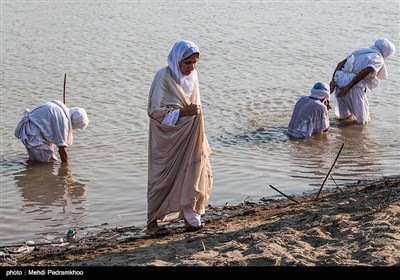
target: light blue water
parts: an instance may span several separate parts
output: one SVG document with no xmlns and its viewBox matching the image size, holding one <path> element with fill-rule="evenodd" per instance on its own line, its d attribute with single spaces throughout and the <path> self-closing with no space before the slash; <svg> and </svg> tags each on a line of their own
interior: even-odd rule
<svg viewBox="0 0 400 280">
<path fill-rule="evenodd" d="M 390 78 L 369 96 L 372 121 L 368 126 L 337 127 L 331 110 L 332 127 L 326 136 L 300 141 L 289 141 L 283 133 L 298 97 L 309 94 L 309 89 L 317 80 L 328 82 L 337 63 L 355 48 L 370 46 L 377 39 L 384 36 L 394 42 L 399 50 L 399 2 L 351 1 L 195 1 L 136 1 L 1 1 L 1 128 L 0 244 L 51 238 L 67 231 L 68 227 L 90 227 L 105 223 L 109 226 L 144 226 L 146 221 L 147 145 L 148 128 L 147 96 L 155 71 L 166 65 L 166 58 L 174 42 L 183 39 L 193 40 L 200 48 L 201 56 L 198 68 L 207 135 L 214 154 L 210 157 L 214 175 L 214 187 L 209 203 L 216 206 L 269 196 L 280 196 L 269 185 L 289 194 L 318 191 L 343 142 L 344 148 L 331 174 L 339 185 L 375 177 L 399 174 L 399 87 L 400 66 L 398 53 L 386 62 Z M 66 105 L 84 107 L 91 121 L 86 131 L 75 133 L 68 166 L 54 165 L 27 165 L 25 147 L 12 135 L 24 109 L 55 98 L 62 99 L 64 73 L 67 73 Z M 327 188 L 336 186 L 330 178 L 326 183 Z"/>
</svg>

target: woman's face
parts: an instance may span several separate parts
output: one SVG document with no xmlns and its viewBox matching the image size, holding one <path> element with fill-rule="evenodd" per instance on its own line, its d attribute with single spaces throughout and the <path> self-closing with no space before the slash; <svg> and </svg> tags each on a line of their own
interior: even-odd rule
<svg viewBox="0 0 400 280">
<path fill-rule="evenodd" d="M 180 71 L 181 71 L 183 75 L 190 75 L 190 73 L 194 70 L 199 59 L 199 54 L 193 54 L 193 55 L 181 61 L 179 64 Z"/>
</svg>

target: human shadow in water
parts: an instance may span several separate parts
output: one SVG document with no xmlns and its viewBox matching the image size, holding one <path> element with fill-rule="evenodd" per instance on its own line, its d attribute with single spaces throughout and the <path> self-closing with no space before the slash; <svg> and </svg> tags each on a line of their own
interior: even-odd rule
<svg viewBox="0 0 400 280">
<path fill-rule="evenodd" d="M 74 182 L 71 172 L 70 166 L 66 163 L 57 164 L 47 163 L 43 163 L 35 161 L 27 161 L 25 169 L 15 174 L 14 180 L 26 202 L 37 202 L 43 205 L 65 206 L 70 204 L 77 200 L 81 201 L 85 201 L 85 185 L 79 182 Z"/>
</svg>

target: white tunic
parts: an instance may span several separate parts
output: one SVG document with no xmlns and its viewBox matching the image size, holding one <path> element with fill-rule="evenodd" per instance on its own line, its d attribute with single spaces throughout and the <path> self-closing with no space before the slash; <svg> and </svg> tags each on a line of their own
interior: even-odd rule
<svg viewBox="0 0 400 280">
<path fill-rule="evenodd" d="M 23 118 L 18 124 L 14 132 L 15 136 L 22 141 L 28 151 L 29 155 L 34 159 L 45 162 L 57 160 L 57 158 L 54 154 L 54 145 L 61 147 L 67 147 L 71 145 L 73 141 L 71 120 L 68 108 L 60 101 L 54 100 L 41 105 L 31 110 L 25 110 Z"/>
<path fill-rule="evenodd" d="M 325 105 L 318 100 L 311 98 L 308 96 L 304 96 L 299 99 L 295 105 L 288 127 L 288 129 L 286 133 L 290 136 L 298 138 L 311 137 L 315 133 L 322 132 L 329 128 L 329 120 L 328 111 Z"/>
<path fill-rule="evenodd" d="M 355 51 L 347 57 L 347 60 L 343 68 L 337 71 L 334 76 L 334 80 L 337 85 L 333 99 L 335 106 L 335 116 L 339 119 L 345 119 L 351 117 L 361 124 L 367 124 L 370 120 L 369 105 L 366 93 L 366 88 L 372 90 L 379 86 L 379 80 L 387 78 L 384 57 L 377 51 L 373 49 L 360 49 L 362 50 Z M 338 98 L 336 94 L 340 91 L 340 87 L 346 86 L 356 75 L 367 67 L 370 67 L 374 70 L 348 91 L 346 95 Z"/>
</svg>

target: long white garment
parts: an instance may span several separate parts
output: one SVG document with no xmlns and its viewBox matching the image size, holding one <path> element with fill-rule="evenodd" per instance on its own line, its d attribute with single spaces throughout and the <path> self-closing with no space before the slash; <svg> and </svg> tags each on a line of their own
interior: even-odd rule
<svg viewBox="0 0 400 280">
<path fill-rule="evenodd" d="M 358 123 L 366 124 L 370 121 L 369 106 L 365 88 L 374 89 L 379 85 L 379 81 L 377 74 L 384 64 L 382 56 L 375 52 L 368 53 L 350 54 L 343 69 L 336 71 L 334 79 L 337 85 L 333 99 L 335 106 L 335 116 L 339 119 L 345 119 L 352 116 L 356 119 Z M 340 87 L 346 86 L 354 76 L 367 67 L 372 67 L 374 71 L 349 90 L 346 95 L 339 98 L 336 97 Z"/>
<path fill-rule="evenodd" d="M 375 89 L 379 84 L 379 80 L 384 78 L 386 75 L 381 78 L 378 78 L 377 74 L 385 63 L 382 56 L 375 52 L 367 53 L 362 53 L 358 54 L 355 52 L 347 57 L 346 63 L 344 67 L 336 72 L 334 79 L 336 83 L 340 87 L 346 86 L 351 80 L 355 76 L 364 69 L 368 67 L 372 67 L 374 71 L 356 85 L 356 87 L 366 88 L 367 87 L 371 90 Z"/>
<path fill-rule="evenodd" d="M 53 100 L 37 107 L 32 110 L 25 110 L 23 117 L 15 129 L 14 134 L 25 146 L 31 159 L 33 159 L 44 162 L 57 161 L 57 157 L 54 153 L 54 145 L 60 147 L 67 147 L 73 144 L 72 126 L 68 108 L 59 100 Z"/>
<path fill-rule="evenodd" d="M 314 133 L 323 132 L 324 130 L 328 129 L 330 124 L 329 121 L 328 111 L 325 105 L 318 100 L 312 98 L 308 96 L 302 96 L 296 103 L 288 126 L 288 130 L 286 133 L 290 136 L 298 138 L 307 137 L 311 137 Z"/>
<path fill-rule="evenodd" d="M 335 110 L 335 117 L 342 120 L 345 119 L 349 119 L 356 120 L 360 124 L 367 124 L 370 120 L 369 104 L 366 93 L 364 88 L 358 87 L 355 86 L 347 92 L 347 94 L 339 98 L 335 97 L 339 90 L 336 86 L 335 93 L 333 98 Z"/>
<path fill-rule="evenodd" d="M 367 88 L 372 90 L 378 87 L 380 80 L 389 78 L 388 77 L 384 60 L 391 56 L 395 53 L 395 46 L 388 40 L 383 38 L 378 40 L 369 48 L 361 48 L 351 53 L 347 58 L 347 60 L 343 68 L 337 71 L 334 76 L 334 80 L 337 85 L 333 98 L 336 118 L 343 119 L 351 117 L 357 120 L 357 123 L 364 124 L 368 123 L 370 120 L 369 105 L 366 93 Z M 348 91 L 346 95 L 338 98 L 336 96 L 340 90 L 339 88 L 347 85 L 356 75 L 367 67 L 371 67 L 374 71 L 369 74 Z"/>
</svg>

